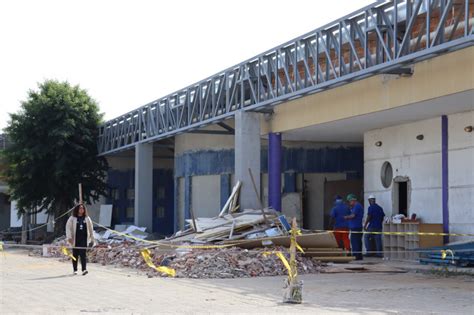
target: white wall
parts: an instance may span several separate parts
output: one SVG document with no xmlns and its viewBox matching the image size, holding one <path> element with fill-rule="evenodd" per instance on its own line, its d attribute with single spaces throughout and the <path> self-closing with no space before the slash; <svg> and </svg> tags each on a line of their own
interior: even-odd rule
<svg viewBox="0 0 474 315">
<path fill-rule="evenodd" d="M 43 212 L 37 213 L 36 216 L 36 224 L 43 224 L 47 222 L 48 216 L 44 210 Z"/>
<path fill-rule="evenodd" d="M 424 223 L 442 223 L 442 190 L 441 147 L 441 117 L 426 120 L 369 131 L 364 134 L 364 181 L 365 199 L 370 194 L 374 194 L 387 215 L 391 215 L 393 203 L 392 194 L 393 182 L 389 188 L 384 188 L 381 182 L 381 167 L 386 160 L 392 164 L 393 176 L 405 176 L 410 178 L 412 188 L 409 197 L 408 214 L 416 213 Z M 448 116 L 449 170 L 449 177 L 450 195 L 449 200 L 451 233 L 474 232 L 474 216 L 473 211 L 474 197 L 474 133 L 467 133 L 463 130 L 465 126 L 474 125 L 474 112 L 466 112 Z M 416 136 L 421 134 L 425 137 L 422 141 L 417 140 Z M 381 147 L 374 146 L 377 141 L 383 142 Z"/>
<path fill-rule="evenodd" d="M 448 134 L 449 138 L 448 142 L 449 152 L 448 160 L 449 178 L 449 199 L 450 231 L 454 233 L 474 233 L 474 132 L 469 133 L 464 131 L 465 126 L 474 126 L 474 111 L 457 114 L 448 116 Z M 464 239 L 460 237 L 456 238 L 451 238 L 451 240 Z M 465 239 L 472 239 L 472 237 L 465 237 Z"/>
<path fill-rule="evenodd" d="M 106 204 L 106 200 L 104 196 L 101 196 L 98 201 L 90 205 L 86 205 L 87 207 L 88 214 L 94 222 L 99 222 L 100 214 L 100 206 Z"/>
<path fill-rule="evenodd" d="M 220 211 L 220 175 L 207 175 L 205 176 L 192 176 L 192 209 L 194 213 L 195 217 L 213 217 L 218 215 Z"/>
<path fill-rule="evenodd" d="M 22 221 L 21 216 L 18 220 L 17 210 L 16 206 L 17 202 L 13 200 L 11 202 L 10 209 L 11 213 L 10 218 L 10 227 L 21 227 L 22 225 Z M 43 224 L 47 222 L 48 216 L 45 212 L 41 212 L 41 213 L 36 214 L 36 224 Z"/>
<path fill-rule="evenodd" d="M 17 202 L 13 200 L 11 202 L 11 210 L 10 223 L 10 227 L 21 227 L 22 225 L 22 221 L 21 216 L 18 220 L 17 210 L 16 206 Z"/>
<path fill-rule="evenodd" d="M 411 193 L 409 197 L 408 214 L 416 213 L 426 223 L 442 223 L 441 194 L 441 118 L 435 118 L 418 122 L 369 131 L 364 134 L 364 180 L 365 200 L 369 194 L 373 194 L 377 197 L 377 201 L 384 209 L 386 214 L 390 215 L 397 210 L 392 211 L 393 203 L 392 196 L 393 182 L 388 188 L 384 188 L 381 182 L 381 167 L 385 161 L 391 162 L 393 170 L 393 176 L 404 176 L 409 178 L 411 182 Z M 417 140 L 416 136 L 421 134 L 425 137 L 422 141 Z M 382 141 L 382 146 L 378 147 L 374 144 L 378 141 Z"/>
<path fill-rule="evenodd" d="M 175 157 L 189 151 L 206 150 L 211 150 L 234 149 L 234 135 L 215 135 L 192 133 L 187 133 L 175 136 Z M 224 131 L 226 130 L 216 125 L 212 125 L 204 129 L 209 130 L 215 130 Z M 234 120 L 228 120 L 223 122 L 231 127 L 234 127 Z"/>
<path fill-rule="evenodd" d="M 307 213 L 310 218 L 303 218 L 307 222 L 310 229 L 315 229 L 320 230 L 324 229 L 324 212 L 325 182 L 328 181 L 346 180 L 346 173 L 304 173 L 304 179 L 308 181 L 307 185 L 308 191 L 308 206 Z"/>
</svg>

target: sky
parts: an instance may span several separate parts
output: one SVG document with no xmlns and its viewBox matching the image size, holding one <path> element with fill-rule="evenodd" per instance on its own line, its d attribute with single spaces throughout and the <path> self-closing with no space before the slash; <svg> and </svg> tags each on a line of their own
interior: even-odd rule
<svg viewBox="0 0 474 315">
<path fill-rule="evenodd" d="M 7 126 L 9 118 L 8 113 L 17 112 L 29 89 L 36 89 L 39 83 L 47 79 L 55 79 L 81 85 L 98 102 L 106 120 L 111 119 L 198 81 L 321 26 L 375 1 L 372 0 L 241 0 L 237 1 L 199 0 L 148 1 L 144 0 L 17 0 L 0 2 L 0 130 Z"/>
</svg>

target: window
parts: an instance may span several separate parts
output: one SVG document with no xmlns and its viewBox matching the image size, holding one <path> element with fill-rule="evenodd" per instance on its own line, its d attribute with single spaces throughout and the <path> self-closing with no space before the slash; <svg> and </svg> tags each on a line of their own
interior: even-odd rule
<svg viewBox="0 0 474 315">
<path fill-rule="evenodd" d="M 161 206 L 160 206 L 155 209 L 155 214 L 156 218 L 164 218 L 165 216 L 165 208 Z"/>
<path fill-rule="evenodd" d="M 126 208 L 126 218 L 129 219 L 134 218 L 134 207 L 130 207 Z"/>
<path fill-rule="evenodd" d="M 158 187 L 157 192 L 157 198 L 160 199 L 165 199 L 165 188 L 163 186 L 159 186 L 161 187 Z"/>
<path fill-rule="evenodd" d="M 393 176 L 393 170 L 390 162 L 384 162 L 381 169 L 381 180 L 383 187 L 388 188 L 389 188 L 392 182 Z"/>
<path fill-rule="evenodd" d="M 111 189 L 110 192 L 110 198 L 113 200 L 118 200 L 119 198 L 119 190 L 115 188 L 113 189 Z"/>
</svg>

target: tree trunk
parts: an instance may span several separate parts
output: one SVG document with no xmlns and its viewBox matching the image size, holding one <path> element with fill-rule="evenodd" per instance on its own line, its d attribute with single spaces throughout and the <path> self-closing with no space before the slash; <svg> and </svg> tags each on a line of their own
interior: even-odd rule
<svg viewBox="0 0 474 315">
<path fill-rule="evenodd" d="M 29 216 L 26 211 L 25 213 L 22 214 L 22 225 L 21 240 L 21 244 L 26 244 L 28 239 L 28 231 L 27 233 L 29 222 Z"/>
<path fill-rule="evenodd" d="M 62 217 L 58 218 L 57 217 L 62 215 L 66 211 L 71 207 L 67 207 L 67 203 L 63 202 L 61 202 L 54 210 L 54 221 L 55 219 L 54 228 L 54 237 L 56 238 L 65 235 L 65 229 L 66 223 L 70 215 L 70 214 L 63 215 Z"/>
</svg>

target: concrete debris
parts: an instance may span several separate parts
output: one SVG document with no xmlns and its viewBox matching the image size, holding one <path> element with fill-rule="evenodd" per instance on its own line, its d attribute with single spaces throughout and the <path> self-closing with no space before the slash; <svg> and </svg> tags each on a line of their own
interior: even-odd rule
<svg viewBox="0 0 474 315">
<path fill-rule="evenodd" d="M 180 278 L 229 278 L 286 275 L 287 271 L 280 259 L 275 255 L 262 255 L 266 251 L 280 251 L 286 254 L 290 243 L 288 228 L 283 224 L 286 220 L 270 209 L 260 210 L 247 209 L 241 212 L 227 213 L 223 212 L 220 217 L 210 218 L 197 218 L 187 221 L 193 228 L 178 233 L 154 246 L 113 233 L 108 230 L 96 233 L 97 245 L 88 251 L 89 262 L 122 267 L 128 267 L 144 271 L 151 277 L 161 275 L 156 271 L 149 267 L 141 256 L 140 250 L 148 247 L 151 252 L 151 257 L 154 265 L 172 267 Z M 319 273 L 324 263 L 329 261 L 348 262 L 354 259 L 339 249 L 332 233 L 310 233 L 297 236 L 297 242 L 307 253 L 303 255 L 297 254 L 299 273 Z M 117 227 L 124 233 L 139 238 L 146 238 L 148 235 L 143 228 L 131 225 Z M 46 255 L 68 259 L 61 252 L 60 248 L 51 247 L 50 251 L 46 250 Z M 222 247 L 207 249 L 189 248 L 198 245 L 222 245 Z M 68 246 L 64 237 L 55 241 L 53 245 Z"/>
<path fill-rule="evenodd" d="M 186 253 L 176 254 L 172 255 L 166 254 L 156 254 L 156 262 L 162 264 L 165 260 L 168 266 L 176 270 L 178 277 L 191 278 L 235 278 L 246 277 L 267 276 L 286 275 L 287 271 L 280 259 L 274 255 L 263 256 L 265 249 L 249 250 L 237 248 L 220 248 L 218 249 L 193 249 Z M 306 257 L 298 257 L 298 268 L 300 273 L 319 273 L 322 264 L 317 261 Z M 284 248 L 276 248 L 275 250 L 288 251 Z M 148 274 L 156 274 L 152 269 Z"/>
<path fill-rule="evenodd" d="M 151 249 L 153 262 L 157 266 L 165 266 L 175 269 L 178 277 L 185 278 L 232 278 L 266 276 L 286 275 L 287 271 L 278 257 L 271 255 L 264 256 L 263 254 L 267 249 L 261 249 L 250 250 L 232 247 L 233 248 L 201 249 L 188 249 L 182 248 L 166 251 L 157 248 Z M 119 242 L 115 240 L 100 241 L 100 243 L 88 251 L 88 260 L 92 263 L 137 269 L 144 272 L 150 277 L 161 276 L 160 273 L 148 267 L 140 254 L 140 244 L 132 240 L 123 240 Z M 312 273 L 319 273 L 324 264 L 313 258 L 298 256 L 298 269 L 301 274 Z M 61 253 L 60 248 L 49 248 L 48 256 L 58 257 L 65 262 L 69 259 Z M 57 246 L 67 246 L 66 241 L 64 237 L 55 241 L 52 245 Z M 282 247 L 276 247 L 271 250 L 280 250 L 286 254 L 287 249 Z"/>
<path fill-rule="evenodd" d="M 146 239 L 149 235 L 149 233 L 145 232 L 146 228 L 144 227 L 138 227 L 133 225 L 127 226 L 121 225 L 118 229 L 116 225 L 116 230 L 122 233 L 131 235 L 132 236 L 141 239 Z M 94 231 L 94 236 L 96 240 L 100 241 L 104 241 L 110 239 L 114 239 L 121 240 L 125 239 L 125 237 L 118 234 L 114 234 L 113 232 L 109 230 L 105 230 L 105 231 L 99 233 L 99 232 Z"/>
</svg>

